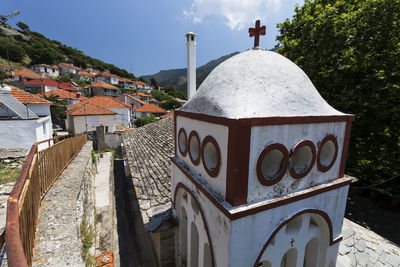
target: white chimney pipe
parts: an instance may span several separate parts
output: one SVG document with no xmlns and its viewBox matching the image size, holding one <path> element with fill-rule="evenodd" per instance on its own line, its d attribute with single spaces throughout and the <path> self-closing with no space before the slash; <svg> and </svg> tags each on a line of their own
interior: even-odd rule
<svg viewBox="0 0 400 267">
<path fill-rule="evenodd" d="M 195 94 L 196 90 L 196 44 L 195 37 L 197 36 L 194 32 L 190 32 L 186 34 L 187 42 L 187 94 L 188 100 Z"/>
</svg>

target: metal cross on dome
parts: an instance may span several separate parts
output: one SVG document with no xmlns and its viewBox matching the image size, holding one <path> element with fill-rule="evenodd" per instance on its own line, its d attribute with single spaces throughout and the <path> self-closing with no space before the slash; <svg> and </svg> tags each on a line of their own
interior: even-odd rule
<svg viewBox="0 0 400 267">
<path fill-rule="evenodd" d="M 259 36 L 262 35 L 266 35 L 266 26 L 264 26 L 260 27 L 260 20 L 257 20 L 255 24 L 255 28 L 249 28 L 248 32 L 250 37 L 255 37 L 254 42 L 254 47 L 258 47 L 259 45 Z"/>
</svg>

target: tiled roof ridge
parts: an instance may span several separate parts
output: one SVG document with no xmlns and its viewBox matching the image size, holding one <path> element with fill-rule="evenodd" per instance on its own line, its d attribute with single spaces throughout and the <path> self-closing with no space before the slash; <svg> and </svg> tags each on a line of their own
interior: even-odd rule
<svg viewBox="0 0 400 267">
<path fill-rule="evenodd" d="M 118 114 L 118 113 L 108 109 L 89 102 L 86 102 L 76 106 L 73 108 L 67 111 L 66 113 L 70 115 L 80 116 L 85 115 L 113 115 Z"/>
<path fill-rule="evenodd" d="M 11 85 L 7 85 L 11 87 L 11 95 L 15 98 L 20 102 L 24 104 L 24 103 L 37 104 L 51 104 L 53 103 L 43 98 L 29 93 L 21 89 Z"/>
</svg>

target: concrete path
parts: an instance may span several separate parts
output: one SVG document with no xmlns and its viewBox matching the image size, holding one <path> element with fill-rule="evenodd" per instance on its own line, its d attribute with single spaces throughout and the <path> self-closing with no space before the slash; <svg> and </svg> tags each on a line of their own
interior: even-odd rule
<svg viewBox="0 0 400 267">
<path fill-rule="evenodd" d="M 77 156 L 71 162 L 59 177 L 42 201 L 39 213 L 34 252 L 33 266 L 84 266 L 81 254 L 81 250 L 82 244 L 79 238 L 79 227 L 77 209 L 77 201 L 84 176 L 91 157 L 92 142 L 87 142 Z"/>
<path fill-rule="evenodd" d="M 98 161 L 97 170 L 94 180 L 95 187 L 96 227 L 97 234 L 96 239 L 96 250 L 95 254 L 98 255 L 108 251 L 113 251 L 115 255 L 115 245 L 117 242 L 113 241 L 116 239 L 115 222 L 114 220 L 115 214 L 113 202 L 113 163 L 113 157 L 111 152 L 107 152 L 105 153 L 101 153 Z"/>
</svg>

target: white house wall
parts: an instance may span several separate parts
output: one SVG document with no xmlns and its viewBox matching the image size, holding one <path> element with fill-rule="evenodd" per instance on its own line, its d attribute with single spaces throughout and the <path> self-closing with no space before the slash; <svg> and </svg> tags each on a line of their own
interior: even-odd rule
<svg viewBox="0 0 400 267">
<path fill-rule="evenodd" d="M 201 207 L 204 212 L 205 218 L 209 231 L 213 249 L 214 253 L 215 266 L 228 266 L 229 254 L 229 244 L 230 222 L 228 218 L 218 209 L 215 206 L 201 191 L 197 189 L 191 181 L 183 174 L 179 168 L 172 164 L 171 177 L 172 177 L 171 184 L 171 189 L 172 197 L 174 197 L 176 186 L 180 181 L 184 184 L 194 192 L 198 199 L 200 203 Z M 199 230 L 201 225 L 196 224 Z M 203 237 L 203 240 L 206 240 L 206 237 Z M 203 257 L 200 254 L 199 257 Z M 190 225 L 190 222 L 187 223 Z"/>
<path fill-rule="evenodd" d="M 49 116 L 51 115 L 50 108 L 50 104 L 28 104 L 27 107 L 37 115 L 40 116 Z"/>
<path fill-rule="evenodd" d="M 253 266 L 261 250 L 271 235 L 283 222 L 302 210 L 311 209 L 316 209 L 326 212 L 332 222 L 332 227 L 333 239 L 340 237 L 342 228 L 343 219 L 346 203 L 346 198 L 348 190 L 348 186 L 344 186 L 312 197 L 303 199 L 280 207 L 267 210 L 232 221 L 231 230 L 230 250 L 229 259 L 229 266 Z M 332 246 L 328 246 L 328 253 L 326 259 L 326 263 L 321 266 L 328 267 L 331 260 L 335 263 L 337 254 L 338 243 Z M 290 247 L 290 242 L 285 242 L 280 245 L 279 240 L 275 239 L 275 247 L 281 247 L 282 256 Z M 295 240 L 295 246 L 304 242 L 303 245 L 307 244 L 306 240 Z M 270 258 L 279 255 L 266 255 Z"/>
<path fill-rule="evenodd" d="M 114 115 L 97 115 L 95 116 L 89 115 L 85 116 L 71 116 L 73 117 L 73 129 L 75 134 L 79 134 L 85 132 L 86 130 L 85 122 L 85 118 L 86 116 L 86 121 L 88 126 L 87 129 L 89 131 L 95 131 L 97 126 L 103 125 L 108 127 L 108 132 L 114 132 L 116 129 L 115 120 Z M 97 122 L 94 125 L 93 122 Z M 69 126 L 72 127 L 72 125 Z"/>
<path fill-rule="evenodd" d="M 52 138 L 52 129 L 50 116 L 34 120 L 0 120 L 0 148 L 26 148 L 28 149 L 36 142 Z M 43 128 L 46 128 L 44 133 Z"/>
<path fill-rule="evenodd" d="M 250 147 L 249 168 L 248 191 L 248 203 L 264 199 L 270 199 L 274 197 L 281 196 L 291 192 L 298 191 L 332 180 L 338 177 L 340 166 L 346 122 L 336 122 L 334 123 L 300 124 L 286 125 L 260 126 L 251 127 L 251 138 Z M 259 155 L 266 145 L 273 143 L 280 143 L 284 145 L 289 152 L 299 142 L 307 139 L 312 141 L 316 147 L 316 155 L 318 151 L 318 145 L 326 136 L 331 134 L 336 137 L 338 145 L 338 152 L 336 160 L 334 164 L 330 170 L 326 172 L 322 172 L 318 170 L 317 165 L 315 160 L 312 170 L 304 177 L 300 179 L 296 179 L 292 178 L 288 170 L 279 182 L 271 186 L 265 186 L 260 183 L 257 177 L 256 166 Z"/>
<path fill-rule="evenodd" d="M 186 154 L 186 156 L 182 156 L 178 148 L 177 151 L 177 156 L 182 159 L 189 168 L 195 173 L 201 177 L 202 181 L 210 185 L 219 194 L 224 198 L 226 194 L 226 184 L 227 162 L 228 131 L 228 127 L 222 125 L 200 121 L 184 117 L 178 116 L 176 123 L 176 136 L 178 139 L 178 133 L 181 127 L 185 129 L 188 140 L 191 131 L 193 130 L 197 132 L 199 136 L 200 140 L 200 148 L 199 155 L 201 158 L 201 144 L 205 137 L 209 135 L 213 137 L 218 143 L 221 154 L 221 160 L 219 172 L 216 177 L 210 177 L 206 171 L 200 158 L 200 163 L 197 166 L 192 163 L 189 157 L 189 150 Z"/>
<path fill-rule="evenodd" d="M 130 109 L 128 108 L 106 108 L 108 109 L 118 113 L 118 115 L 115 115 L 116 120 L 118 124 L 121 124 L 125 126 L 125 127 L 129 127 L 130 125 Z"/>
</svg>

